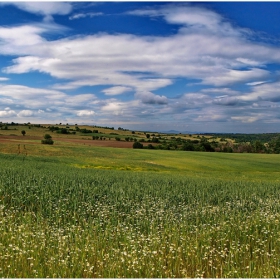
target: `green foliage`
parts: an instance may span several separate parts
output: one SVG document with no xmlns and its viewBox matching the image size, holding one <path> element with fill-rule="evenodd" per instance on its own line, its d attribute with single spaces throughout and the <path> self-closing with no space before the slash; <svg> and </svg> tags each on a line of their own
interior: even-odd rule
<svg viewBox="0 0 280 280">
<path fill-rule="evenodd" d="M 70 133 L 68 129 L 66 128 L 62 128 L 58 130 L 57 129 L 57 133 L 64 134 L 69 134 Z"/>
<path fill-rule="evenodd" d="M 40 141 L 42 142 L 40 143 L 44 144 L 53 145 L 54 141 L 51 139 L 45 139 Z"/>
<path fill-rule="evenodd" d="M 51 132 L 60 130 L 60 128 L 56 126 L 50 126 L 48 127 Z"/>
<path fill-rule="evenodd" d="M 133 143 L 133 149 L 143 149 L 143 144 L 141 144 L 141 143 L 137 141 Z"/>
<path fill-rule="evenodd" d="M 159 143 L 160 142 L 158 138 L 157 137 L 153 137 L 152 140 L 153 143 Z"/>
<path fill-rule="evenodd" d="M 21 132 L 24 137 L 26 133 L 26 132 L 27 131 L 23 130 Z"/>
<path fill-rule="evenodd" d="M 119 137 L 115 137 L 116 142 L 117 141 L 120 141 L 122 139 Z"/>
<path fill-rule="evenodd" d="M 53 137 L 49 134 L 45 134 L 44 137 L 44 139 L 51 139 Z"/>
<path fill-rule="evenodd" d="M 278 154 L 280 153 L 280 137 L 276 137 L 278 138 L 274 138 L 269 144 L 269 146 L 272 152 Z"/>
<path fill-rule="evenodd" d="M 53 145 L 54 141 L 52 140 L 52 136 L 49 134 L 45 134 L 44 136 L 44 140 L 41 140 L 41 143 L 44 144 Z"/>
<path fill-rule="evenodd" d="M 155 149 L 155 148 L 152 144 L 148 144 L 147 147 L 147 149 Z"/>
<path fill-rule="evenodd" d="M 93 131 L 85 128 L 84 129 L 80 129 L 79 132 L 87 134 L 88 133 L 93 133 Z M 98 129 L 97 132 L 94 133 L 98 133 Z M 96 131 L 96 130 L 95 129 L 95 131 Z"/>
<path fill-rule="evenodd" d="M 188 141 L 186 142 L 182 145 L 182 150 L 187 151 L 194 151 L 194 146 L 192 142 Z"/>
</svg>

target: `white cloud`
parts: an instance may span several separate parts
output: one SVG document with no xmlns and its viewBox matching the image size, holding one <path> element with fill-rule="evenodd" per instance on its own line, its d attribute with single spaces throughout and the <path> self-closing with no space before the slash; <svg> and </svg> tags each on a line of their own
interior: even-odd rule
<svg viewBox="0 0 280 280">
<path fill-rule="evenodd" d="M 139 36 L 118 34 L 114 35 L 102 34 L 87 36 L 82 36 L 48 42 L 39 35 L 46 30 L 24 26 L 23 35 L 17 35 L 22 33 L 18 28 L 10 33 L 8 27 L 5 38 L 0 28 L 0 38 L 4 43 L 0 48 L 0 53 L 19 54 L 25 55 L 13 60 L 14 65 L 4 68 L 5 73 L 25 73 L 31 71 L 38 71 L 46 73 L 58 78 L 70 80 L 70 82 L 56 85 L 57 89 L 68 89 L 89 85 L 105 85 L 133 87 L 138 91 L 150 91 L 173 84 L 172 77 L 183 77 L 201 80 L 205 84 L 220 86 L 241 82 L 252 82 L 256 79 L 264 79 L 270 73 L 264 69 L 254 68 L 244 71 L 230 68 L 244 67 L 244 60 L 240 63 L 240 57 L 248 57 L 248 62 L 245 66 L 252 67 L 252 62 L 257 60 L 275 62 L 280 61 L 280 55 L 277 49 L 254 44 L 241 38 L 209 33 L 181 33 L 167 37 Z M 31 37 L 31 42 L 25 39 Z"/>
<path fill-rule="evenodd" d="M 240 100 L 253 102 L 256 101 L 266 101 L 279 102 L 280 100 L 280 82 L 275 82 L 273 83 L 267 83 L 256 86 L 258 87 L 253 87 L 252 92 L 250 92 L 239 97 Z"/>
<path fill-rule="evenodd" d="M 20 111 L 17 115 L 20 117 L 24 117 L 22 118 L 26 117 L 30 117 L 33 116 L 33 112 L 30 110 L 24 110 Z"/>
<path fill-rule="evenodd" d="M 101 33 L 90 35 L 81 35 L 54 40 L 42 36 L 49 32 L 62 31 L 60 26 L 48 23 L 7 27 L 0 27 L 0 54 L 15 56 L 11 65 L 2 70 L 8 74 L 18 74 L 36 71 L 48 74 L 60 80 L 50 89 L 44 89 L 13 85 L 0 85 L 0 98 L 2 106 L 10 106 L 7 110 L 1 111 L 3 115 L 16 114 L 20 117 L 33 112 L 34 116 L 48 114 L 54 118 L 65 118 L 74 120 L 80 117 L 89 119 L 93 116 L 101 121 L 111 123 L 113 114 L 115 122 L 128 122 L 139 118 L 152 120 L 151 116 L 161 116 L 181 122 L 189 123 L 195 119 L 196 123 L 208 120 L 215 121 L 230 120 L 247 123 L 262 119 L 263 115 L 250 115 L 251 110 L 264 110 L 264 101 L 267 107 L 280 100 L 279 83 L 265 83 L 271 73 L 264 68 L 267 63 L 280 63 L 280 53 L 278 48 L 258 43 L 249 39 L 247 31 L 233 26 L 215 12 L 199 7 L 176 3 L 157 9 L 132 11 L 131 14 L 142 16 L 162 17 L 168 24 L 174 24 L 173 29 L 177 28 L 177 34 L 162 36 L 140 36 L 128 34 L 111 34 Z M 204 84 L 204 89 L 184 94 L 177 98 L 168 98 L 161 93 L 160 89 L 176 83 L 176 78 L 190 79 L 193 84 Z M 23 4 L 21 8 L 46 17 L 53 15 L 70 14 L 71 5 L 47 5 L 40 7 L 36 3 Z M 103 100 L 97 98 L 97 93 L 79 94 L 70 95 L 79 87 L 105 85 Z M 229 87 L 239 83 L 247 85 L 248 92 L 243 93 Z M 100 15 L 95 13 L 77 13 L 69 17 L 75 19 Z M 121 95 L 133 91 L 135 100 L 124 102 Z M 171 88 L 173 96 L 177 94 L 176 89 Z M 67 95 L 63 90 L 74 90 Z M 7 81 L 8 78 L 0 77 L 0 81 Z M 237 117 L 245 112 L 247 117 Z M 210 110 L 211 105 L 214 109 Z"/>
<path fill-rule="evenodd" d="M 45 16 L 45 20 L 52 20 L 52 15 L 65 15 L 69 14 L 72 10 L 72 4 L 63 2 L 47 2 L 40 1 L 36 2 L 2 2 L 1 5 L 14 5 L 18 8 L 27 12 L 36 14 Z"/>
<path fill-rule="evenodd" d="M 214 105 L 215 104 L 222 105 L 230 106 L 237 105 L 239 100 L 237 100 L 239 99 L 235 97 L 221 96 L 223 97 L 218 97 L 213 100 Z"/>
<path fill-rule="evenodd" d="M 9 110 L 9 108 L 7 108 L 3 111 L 4 110 L 0 111 L 0 118 L 5 117 L 11 117 L 16 116 L 16 112 L 13 110 Z"/>
<path fill-rule="evenodd" d="M 106 111 L 111 112 L 117 114 L 121 112 L 122 110 L 123 105 L 122 102 L 112 101 L 109 102 L 101 108 L 102 111 Z"/>
<path fill-rule="evenodd" d="M 58 91 L 46 89 L 39 88 L 35 88 L 19 85 L 0 85 L 0 96 L 11 97 L 9 98 L 18 99 L 25 99 L 44 98 L 44 100 L 42 100 L 43 103 L 48 101 L 49 100 L 60 99 L 64 100 L 67 95 L 65 93 Z"/>
<path fill-rule="evenodd" d="M 96 13 L 81 13 L 75 14 L 69 17 L 70 20 L 81 19 L 79 18 L 91 17 L 91 18 L 96 16 L 100 16 L 104 14 L 100 12 Z"/>
<path fill-rule="evenodd" d="M 266 83 L 265 81 L 257 81 L 255 82 L 245 83 L 250 86 L 255 86 Z"/>
<path fill-rule="evenodd" d="M 270 72 L 262 69 L 253 68 L 255 69 L 245 70 L 247 71 L 232 70 L 224 71 L 224 73 L 216 73 L 215 76 L 209 76 L 204 79 L 203 83 L 205 84 L 209 84 L 217 86 L 223 86 L 232 84 L 237 83 L 263 78 L 264 78 L 268 77 L 269 73 Z"/>
<path fill-rule="evenodd" d="M 247 116 L 235 116 L 230 118 L 234 120 L 241 121 L 243 123 L 250 123 L 255 122 L 259 119 L 257 117 Z"/>
<path fill-rule="evenodd" d="M 102 93 L 103 91 L 105 95 L 109 95 L 109 96 L 113 95 L 117 95 L 122 94 L 124 93 L 132 90 L 132 88 L 123 86 L 116 86 L 114 87 L 108 88 L 103 90 Z"/>
<path fill-rule="evenodd" d="M 95 115 L 95 112 L 91 110 L 81 110 L 77 112 L 77 116 L 82 117 L 86 116 L 86 117 Z"/>
</svg>

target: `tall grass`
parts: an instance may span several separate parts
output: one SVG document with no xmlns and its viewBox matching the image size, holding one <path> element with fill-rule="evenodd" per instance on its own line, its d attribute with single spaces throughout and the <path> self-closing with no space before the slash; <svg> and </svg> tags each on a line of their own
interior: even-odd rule
<svg viewBox="0 0 280 280">
<path fill-rule="evenodd" d="M 266 181 L 253 182 L 232 178 L 232 180 L 190 178 L 185 176 L 147 172 L 137 172 L 89 169 L 79 169 L 61 164 L 54 159 L 29 157 L 24 160 L 8 155 L 0 155 L 1 164 L 0 175 L 0 253 L 0 277 L 13 278 L 27 277 L 31 278 L 62 277 L 70 278 L 125 277 L 150 278 L 173 277 L 224 277 L 260 278 L 280 276 L 280 207 L 279 203 L 280 193 L 279 183 Z"/>
</svg>

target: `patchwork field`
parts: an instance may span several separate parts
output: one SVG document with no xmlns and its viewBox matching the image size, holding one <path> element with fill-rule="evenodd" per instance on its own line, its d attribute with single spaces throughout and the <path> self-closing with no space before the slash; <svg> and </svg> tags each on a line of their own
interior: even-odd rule
<svg viewBox="0 0 280 280">
<path fill-rule="evenodd" d="M 41 145 L 39 135 L 14 136 L 11 140 L 4 135 L 0 135 L 0 252 L 0 277 L 11 278 L 44 278 L 48 277 L 85 278 L 127 278 L 196 277 L 249 278 L 280 277 L 280 155 L 270 154 L 234 154 L 151 150 L 120 149 L 95 145 L 96 141 L 76 138 L 78 143 L 64 136 L 55 138 L 55 145 Z"/>
</svg>

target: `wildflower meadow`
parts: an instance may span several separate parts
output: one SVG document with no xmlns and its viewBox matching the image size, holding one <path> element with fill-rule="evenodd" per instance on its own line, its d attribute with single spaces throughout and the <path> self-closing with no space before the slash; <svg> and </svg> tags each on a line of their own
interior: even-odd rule
<svg viewBox="0 0 280 280">
<path fill-rule="evenodd" d="M 211 175 L 211 170 L 204 176 L 192 176 L 186 172 L 170 172 L 158 171 L 107 170 L 98 168 L 79 168 L 73 164 L 74 158 L 65 159 L 65 163 L 56 157 L 36 156 L 21 157 L 10 154 L 0 154 L 0 277 L 9 278 L 147 278 L 183 278 L 187 277 L 224 278 L 249 278 L 280 277 L 280 185 L 277 170 L 273 176 L 265 178 L 265 172 L 259 172 L 257 167 L 251 166 L 250 172 L 254 172 L 250 179 L 226 174 L 225 161 L 212 158 L 214 172 L 225 173 L 223 177 Z M 198 159 L 193 157 L 191 153 L 180 153 L 174 164 L 180 165 L 180 158 L 187 155 L 191 163 L 199 165 Z M 147 151 L 137 151 L 137 158 L 147 159 Z M 163 157 L 168 159 L 168 151 L 161 151 Z M 269 166 L 269 154 L 264 160 Z M 227 160 L 232 159 L 229 153 Z"/>
</svg>

